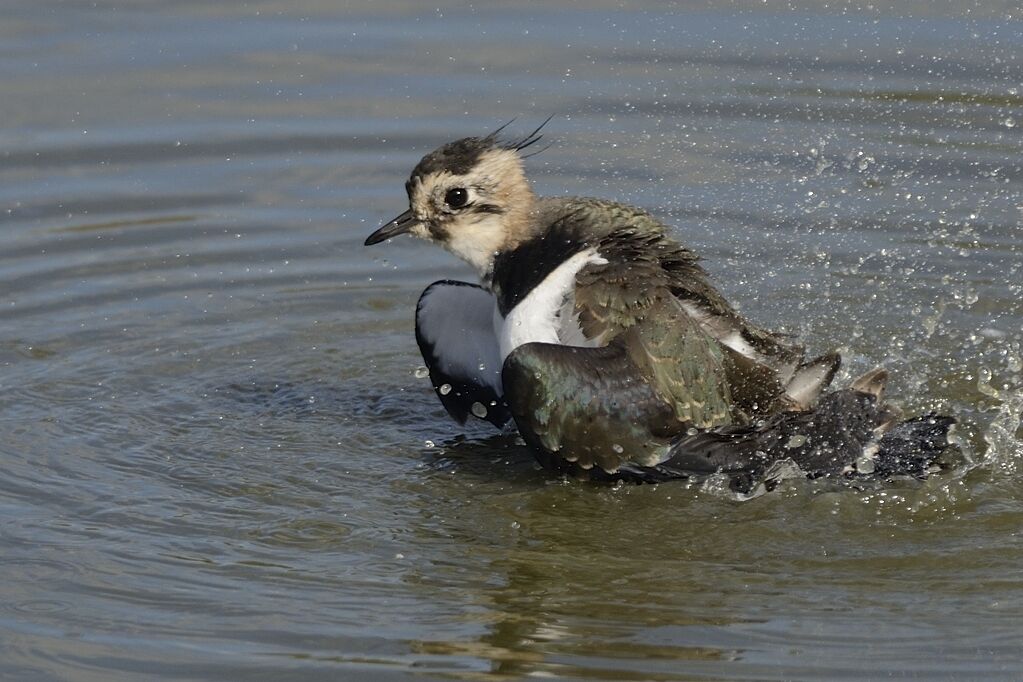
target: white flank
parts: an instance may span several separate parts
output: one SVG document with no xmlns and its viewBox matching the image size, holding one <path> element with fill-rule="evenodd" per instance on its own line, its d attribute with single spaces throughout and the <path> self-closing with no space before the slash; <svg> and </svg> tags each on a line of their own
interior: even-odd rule
<svg viewBox="0 0 1023 682">
<path fill-rule="evenodd" d="M 502 319 L 495 308 L 493 322 L 499 342 L 502 362 L 517 347 L 526 343 L 541 342 L 565 345 L 565 337 L 575 338 L 570 326 L 578 326 L 573 315 L 564 320 L 562 315 L 566 302 L 573 297 L 577 273 L 588 264 L 603 264 L 608 261 L 599 256 L 596 249 L 590 248 L 574 255 L 557 267 Z"/>
<path fill-rule="evenodd" d="M 492 294 L 475 286 L 433 285 L 421 301 L 417 317 L 418 331 L 425 341 L 431 345 L 440 371 L 451 377 L 477 381 L 494 388 L 498 395 L 503 394 L 501 375 L 503 357 L 500 352 L 492 321 L 496 303 Z"/>
</svg>

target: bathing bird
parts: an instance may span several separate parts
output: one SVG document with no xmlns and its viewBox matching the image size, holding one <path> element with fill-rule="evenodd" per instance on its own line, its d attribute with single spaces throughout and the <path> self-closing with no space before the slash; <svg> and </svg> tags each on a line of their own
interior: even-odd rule
<svg viewBox="0 0 1023 682">
<path fill-rule="evenodd" d="M 471 417 L 502 427 L 510 419 L 545 467 L 583 478 L 648 482 L 721 473 L 731 476 L 736 487 L 748 487 L 780 460 L 791 460 L 807 475 L 924 475 L 944 447 L 952 419 L 931 415 L 903 421 L 882 396 L 888 373 L 876 369 L 839 390 L 827 391 L 841 363 L 839 353 L 830 352 L 808 359 L 802 346 L 743 317 L 715 287 L 696 253 L 672 238 L 666 225 L 645 210 L 607 199 L 536 196 L 523 166 L 549 119 L 525 137 L 505 140 L 501 132 L 449 142 L 420 159 L 405 185 L 410 207 L 364 240 L 370 246 L 405 233 L 443 247 L 472 267 L 479 283 L 444 280 L 429 285 L 417 301 L 415 336 L 437 395 L 449 414 L 462 424 Z"/>
</svg>

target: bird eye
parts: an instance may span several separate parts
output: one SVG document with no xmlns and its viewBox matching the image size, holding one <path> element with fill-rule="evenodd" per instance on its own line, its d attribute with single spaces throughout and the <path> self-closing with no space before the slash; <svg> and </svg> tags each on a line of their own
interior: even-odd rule
<svg viewBox="0 0 1023 682">
<path fill-rule="evenodd" d="M 468 191 L 464 188 L 459 187 L 448 190 L 444 198 L 445 203 L 452 208 L 459 208 L 464 206 L 468 200 Z"/>
</svg>

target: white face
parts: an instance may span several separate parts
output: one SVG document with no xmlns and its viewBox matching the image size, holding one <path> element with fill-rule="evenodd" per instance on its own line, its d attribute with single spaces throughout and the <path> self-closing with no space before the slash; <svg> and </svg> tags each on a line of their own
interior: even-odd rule
<svg viewBox="0 0 1023 682">
<path fill-rule="evenodd" d="M 532 207 L 533 196 L 526 180 L 518 154 L 511 150 L 496 149 L 485 152 L 469 172 L 459 175 L 446 171 L 436 172 L 415 180 L 409 187 L 411 211 L 417 223 L 409 230 L 411 234 L 442 246 L 469 264 L 482 277 L 491 270 L 495 253 L 518 241 L 525 227 L 523 223 Z"/>
</svg>

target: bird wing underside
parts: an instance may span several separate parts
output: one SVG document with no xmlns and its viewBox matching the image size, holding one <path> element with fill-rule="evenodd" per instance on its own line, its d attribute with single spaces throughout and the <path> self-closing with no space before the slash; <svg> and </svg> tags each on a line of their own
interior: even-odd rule
<svg viewBox="0 0 1023 682">
<path fill-rule="evenodd" d="M 416 312 L 416 337 L 433 386 L 443 406 L 458 423 L 464 424 L 470 415 L 487 421 L 500 428 L 509 420 L 509 414 L 504 400 L 501 379 L 501 360 L 498 341 L 493 328 L 494 297 L 482 287 L 460 281 L 444 280 L 430 285 L 420 297 Z"/>
</svg>

